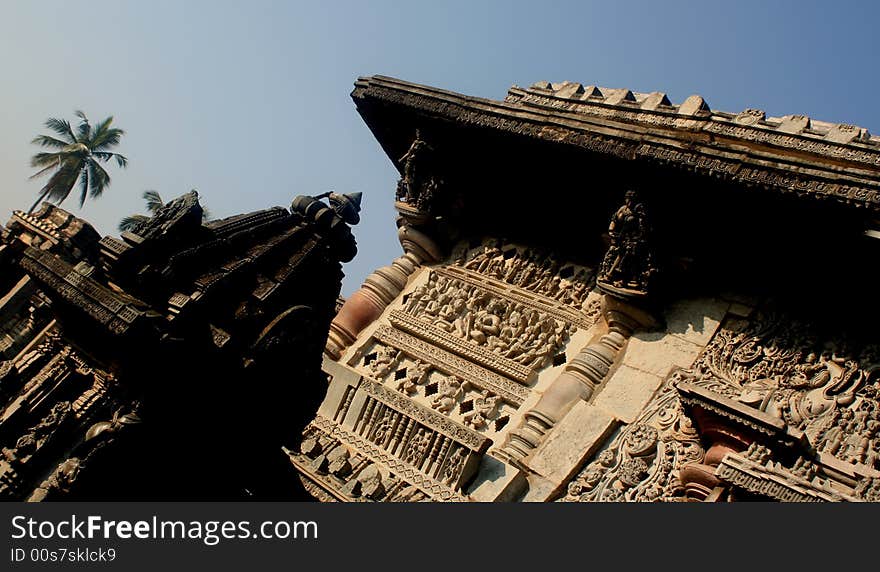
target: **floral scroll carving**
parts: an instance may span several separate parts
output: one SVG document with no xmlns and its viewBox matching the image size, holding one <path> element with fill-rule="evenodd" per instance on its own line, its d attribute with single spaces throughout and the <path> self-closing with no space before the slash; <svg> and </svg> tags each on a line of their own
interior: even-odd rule
<svg viewBox="0 0 880 572">
<path fill-rule="evenodd" d="M 853 340 L 842 338 L 822 338 L 807 324 L 768 311 L 749 321 L 729 321 L 718 332 L 695 363 L 693 368 L 703 375 L 725 380 L 730 388 L 728 396 L 785 421 L 790 427 L 804 431 L 810 441 L 819 452 L 830 454 L 845 462 L 880 468 L 880 374 L 880 349 L 876 344 L 860 345 Z"/>
<path fill-rule="evenodd" d="M 701 461 L 705 454 L 692 420 L 685 414 L 673 385 L 678 378 L 675 374 L 664 385 L 661 392 L 634 423 L 625 427 L 609 445 L 569 483 L 567 494 L 560 500 L 564 502 L 668 501 L 676 502 L 684 499 L 684 488 L 678 476 L 679 468 L 684 464 Z"/>
</svg>

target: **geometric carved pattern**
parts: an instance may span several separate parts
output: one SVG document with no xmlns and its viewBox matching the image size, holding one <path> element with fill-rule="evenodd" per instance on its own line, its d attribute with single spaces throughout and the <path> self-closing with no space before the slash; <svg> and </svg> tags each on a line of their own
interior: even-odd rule
<svg viewBox="0 0 880 572">
<path fill-rule="evenodd" d="M 449 374 L 460 377 L 474 386 L 488 390 L 500 396 L 507 402 L 517 408 L 529 395 L 529 389 L 491 371 L 485 369 L 467 360 L 399 330 L 390 327 L 386 325 L 382 325 L 372 334 L 377 340 L 399 349 L 413 357 L 432 364 L 437 369 Z"/>
<path fill-rule="evenodd" d="M 722 460 L 714 475 L 726 482 L 744 489 L 754 494 L 784 502 L 820 502 L 859 501 L 859 499 L 850 495 L 845 495 L 828 487 L 824 490 L 818 490 L 811 481 L 797 476 L 790 471 L 780 467 L 770 459 L 762 463 L 752 459 L 747 455 L 728 453 Z"/>
<path fill-rule="evenodd" d="M 507 377 L 524 384 L 528 382 L 532 373 L 532 369 L 502 357 L 492 351 L 467 342 L 451 334 L 427 324 L 405 313 L 395 310 L 389 314 L 389 322 L 397 328 L 419 337 L 435 345 L 449 350 L 481 365 L 490 368 Z"/>
<path fill-rule="evenodd" d="M 466 502 L 466 498 L 446 485 L 405 463 L 364 438 L 350 432 L 320 415 L 316 415 L 311 424 L 330 436 L 369 458 L 374 462 L 384 465 L 393 473 L 406 480 L 423 491 L 430 496 L 445 501 L 451 501 Z"/>
<path fill-rule="evenodd" d="M 428 427 L 462 444 L 475 451 L 482 451 L 488 446 L 489 440 L 480 434 L 458 424 L 441 414 L 417 404 L 399 393 L 379 384 L 364 380 L 361 386 L 365 393 L 386 404 L 410 418 L 424 424 Z"/>
<path fill-rule="evenodd" d="M 515 302 L 533 307 L 558 319 L 585 329 L 590 328 L 595 322 L 598 317 L 598 311 L 583 311 L 577 306 L 572 306 L 545 296 L 539 293 L 525 292 L 514 286 L 490 277 L 481 275 L 469 269 L 451 266 L 435 270 L 438 274 L 479 287 L 499 297 Z M 580 304 L 581 297 L 576 298 Z M 582 296 L 586 298 L 586 292 Z"/>
</svg>

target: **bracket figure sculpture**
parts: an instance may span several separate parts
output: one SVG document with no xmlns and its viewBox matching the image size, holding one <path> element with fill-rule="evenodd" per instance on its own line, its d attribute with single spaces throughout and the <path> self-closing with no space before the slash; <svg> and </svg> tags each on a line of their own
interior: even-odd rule
<svg viewBox="0 0 880 572">
<path fill-rule="evenodd" d="M 639 201 L 637 193 L 631 189 L 625 192 L 624 203 L 613 215 L 609 227 L 610 245 L 600 266 L 597 279 L 598 286 L 607 293 L 625 298 L 639 298 L 647 296 L 649 287 L 653 276 L 657 270 L 654 264 L 653 253 L 649 245 L 650 230 L 644 205 Z"/>
<path fill-rule="evenodd" d="M 417 129 L 413 140 L 408 150 L 399 160 L 403 167 L 403 174 L 397 185 L 396 200 L 405 203 L 410 207 L 422 212 L 430 212 L 433 206 L 437 190 L 442 182 L 435 176 L 430 174 L 435 152 L 434 148 L 428 144 Z"/>
</svg>

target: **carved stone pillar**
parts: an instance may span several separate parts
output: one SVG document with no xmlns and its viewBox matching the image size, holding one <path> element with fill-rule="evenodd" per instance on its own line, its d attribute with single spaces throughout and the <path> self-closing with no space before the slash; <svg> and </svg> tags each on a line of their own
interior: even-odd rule
<svg viewBox="0 0 880 572">
<path fill-rule="evenodd" d="M 411 276 L 424 264 L 438 262 L 442 257 L 442 252 L 433 239 L 413 225 L 411 214 L 404 203 L 397 203 L 397 207 L 402 216 L 398 218 L 398 237 L 406 254 L 395 259 L 390 265 L 378 269 L 367 277 L 359 290 L 348 298 L 332 322 L 324 352 L 335 361 L 354 342 L 361 331 L 378 318 L 389 304 L 402 292 Z M 424 220 L 425 215 L 420 215 L 419 222 Z"/>
<path fill-rule="evenodd" d="M 603 314 L 609 330 L 596 341 L 585 346 L 546 390 L 536 405 L 524 414 L 522 423 L 518 428 L 510 432 L 508 440 L 499 452 L 516 465 L 535 449 L 554 425 L 560 421 L 579 400 L 589 401 L 597 388 L 604 380 L 629 337 L 635 331 L 655 324 L 654 319 L 642 310 L 607 295 L 603 297 Z"/>
<path fill-rule="evenodd" d="M 354 342 L 359 332 L 378 318 L 387 306 L 404 288 L 409 278 L 422 263 L 416 256 L 407 253 L 393 261 L 391 265 L 380 268 L 368 276 L 360 289 L 348 298 L 331 324 L 325 351 L 332 359 L 338 359 L 344 350 Z"/>
</svg>

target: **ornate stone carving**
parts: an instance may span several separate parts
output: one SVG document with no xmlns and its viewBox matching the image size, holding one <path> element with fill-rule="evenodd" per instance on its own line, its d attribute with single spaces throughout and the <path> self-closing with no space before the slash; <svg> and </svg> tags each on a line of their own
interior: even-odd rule
<svg viewBox="0 0 880 572">
<path fill-rule="evenodd" d="M 404 461 L 357 435 L 348 431 L 331 421 L 320 416 L 316 416 L 311 425 L 320 430 L 325 434 L 358 451 L 375 463 L 383 465 L 411 486 L 415 487 L 416 491 L 409 491 L 409 494 L 396 494 L 388 499 L 394 501 L 411 501 L 420 499 L 412 497 L 421 490 L 421 496 L 446 501 L 466 501 L 465 497 L 450 488 L 450 486 L 427 475 L 423 471 L 413 468 L 411 464 Z"/>
<path fill-rule="evenodd" d="M 679 469 L 688 463 L 701 461 L 705 454 L 692 421 L 685 413 L 674 389 L 676 378 L 672 377 L 664 385 L 660 393 L 646 408 L 643 413 L 633 424 L 629 425 L 571 481 L 563 501 L 683 501 L 685 490 L 679 478 Z"/>
<path fill-rule="evenodd" d="M 590 269 L 563 263 L 556 259 L 553 253 L 545 253 L 535 249 L 521 249 L 511 245 L 503 249 L 501 240 L 489 240 L 478 250 L 471 252 L 469 256 L 466 249 L 461 252 L 461 257 L 455 261 L 457 265 L 479 274 L 546 297 L 572 307 L 581 308 L 589 293 L 594 277 Z"/>
<path fill-rule="evenodd" d="M 649 236 L 650 232 L 644 205 L 639 202 L 635 191 L 629 190 L 625 192 L 624 204 L 614 213 L 609 226 L 610 246 L 604 257 L 598 273 L 597 282 L 600 287 L 613 294 L 626 296 L 642 296 L 646 295 L 653 276 L 656 272 Z"/>
<path fill-rule="evenodd" d="M 487 390 L 483 390 L 480 396 L 474 400 L 473 409 L 464 415 L 463 419 L 468 426 L 478 430 L 487 426 L 488 422 L 496 417 L 499 409 L 501 399 L 499 396 L 493 395 Z"/>
<path fill-rule="evenodd" d="M 488 447 L 489 441 L 486 437 L 465 427 L 430 409 L 419 405 L 400 394 L 382 385 L 373 382 L 365 381 L 360 387 L 366 394 L 387 405 L 431 429 L 464 444 L 475 451 L 481 451 Z M 450 388 L 454 385 L 451 381 Z"/>
<path fill-rule="evenodd" d="M 400 352 L 391 347 L 385 346 L 379 346 L 375 358 L 368 365 L 368 369 L 372 378 L 378 381 L 382 381 L 395 369 L 400 358 Z"/>
<path fill-rule="evenodd" d="M 58 493 L 64 494 L 70 491 L 80 473 L 81 467 L 81 460 L 75 456 L 66 460 L 58 466 L 48 478 L 42 482 L 38 488 L 34 491 L 28 499 L 28 502 L 41 502 L 51 495 Z"/>
<path fill-rule="evenodd" d="M 18 438 L 13 448 L 4 448 L 3 453 L 7 460 L 24 462 L 32 455 L 47 441 L 52 437 L 59 428 L 71 415 L 71 404 L 65 400 L 55 404 L 47 414 L 37 424 L 33 426 L 24 434 Z"/>
<path fill-rule="evenodd" d="M 763 451 L 750 448 L 745 455 L 729 453 L 722 459 L 715 473 L 722 481 L 738 487 L 752 494 L 785 502 L 826 502 L 855 501 L 859 499 L 833 488 L 826 479 L 816 476 L 816 467 L 809 462 L 800 457 L 792 468 L 786 468 L 780 462 L 775 462 Z"/>
<path fill-rule="evenodd" d="M 804 323 L 769 313 L 762 313 L 750 322 L 729 321 L 716 334 L 694 365 L 699 372 L 726 381 L 726 395 L 780 419 L 792 428 L 804 431 L 818 451 L 830 454 L 845 462 L 863 464 L 880 469 L 880 404 L 877 399 L 880 395 L 880 354 L 876 345 L 857 347 L 847 339 L 822 340 Z"/>
<path fill-rule="evenodd" d="M 521 118 L 507 103 L 504 108 L 494 107 L 487 113 L 484 101 L 446 92 L 441 97 L 425 93 L 422 85 L 414 92 L 412 84 L 393 79 L 372 77 L 359 80 L 352 95 L 360 107 L 370 101 L 380 101 L 405 106 L 419 113 L 454 119 L 458 124 L 491 128 L 507 134 L 574 145 L 590 151 L 629 161 L 635 158 L 657 165 L 668 165 L 709 175 L 721 176 L 747 184 L 755 184 L 782 193 L 794 193 L 873 207 L 880 203 L 880 190 L 851 176 L 843 178 L 840 183 L 829 182 L 829 177 L 782 171 L 755 159 L 718 153 L 717 147 L 703 145 L 675 148 L 645 139 L 642 130 L 636 131 L 637 137 L 616 129 L 611 134 L 596 132 L 594 123 L 576 119 L 573 114 L 557 117 L 552 129 L 544 122 Z M 860 162 L 867 166 L 880 165 L 880 153 L 872 146 L 835 143 L 815 138 L 779 132 L 756 125 L 741 125 L 721 117 L 684 119 L 674 111 L 665 114 L 615 106 L 591 105 L 586 101 L 576 103 L 512 88 L 510 101 L 529 103 L 529 108 L 537 106 L 551 113 L 561 106 L 589 107 L 589 115 L 637 121 L 650 130 L 654 124 L 664 126 L 664 136 L 669 128 L 699 129 L 721 137 L 762 144 L 784 149 L 781 153 L 791 157 L 789 150 Z"/>
<path fill-rule="evenodd" d="M 398 183 L 396 197 L 398 201 L 403 202 L 421 212 L 430 212 L 433 208 L 438 190 L 442 185 L 442 181 L 437 176 L 434 171 L 434 148 L 423 139 L 420 131 L 416 130 L 415 136 L 408 150 L 399 160 L 403 167 L 403 174 Z"/>
<path fill-rule="evenodd" d="M 445 413 L 449 413 L 456 405 L 468 389 L 468 384 L 456 376 L 449 376 L 442 379 L 439 383 L 438 392 L 431 399 L 431 406 L 438 411 Z"/>
<path fill-rule="evenodd" d="M 860 480 L 855 490 L 856 494 L 865 501 L 872 502 L 880 502 L 880 478 L 867 478 Z"/>
<path fill-rule="evenodd" d="M 392 324 L 452 352 L 457 353 L 519 381 L 526 382 L 533 371 L 544 367 L 550 358 L 557 353 L 574 328 L 551 316 L 517 302 L 496 299 L 483 289 L 432 271 L 426 284 L 412 292 L 402 311 L 393 311 L 389 317 Z"/>
<path fill-rule="evenodd" d="M 411 367 L 407 368 L 405 375 L 397 381 L 396 389 L 410 395 L 414 394 L 419 386 L 424 384 L 432 367 L 429 363 L 423 362 L 417 358 L 415 364 Z"/>
<path fill-rule="evenodd" d="M 471 385 L 488 390 L 499 395 L 507 402 L 517 408 L 528 396 L 530 392 L 527 388 L 504 377 L 414 336 L 383 324 L 374 333 L 374 337 L 381 342 L 402 350 L 407 354 L 413 357 L 433 364 L 434 368 L 450 375 L 458 376 L 465 380 Z"/>
</svg>

